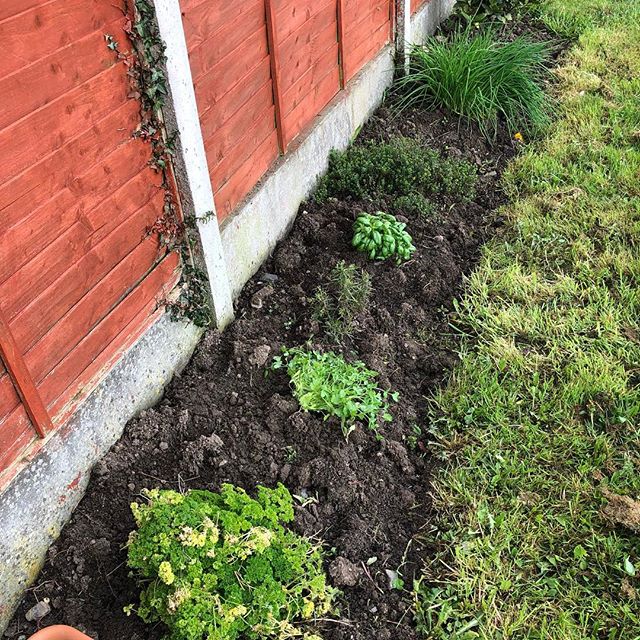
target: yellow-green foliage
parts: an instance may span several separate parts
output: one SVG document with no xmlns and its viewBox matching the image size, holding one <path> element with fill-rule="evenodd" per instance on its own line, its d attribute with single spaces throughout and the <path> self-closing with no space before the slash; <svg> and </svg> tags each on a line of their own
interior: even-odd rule
<svg viewBox="0 0 640 640">
<path fill-rule="evenodd" d="M 439 639 L 636 640 L 640 632 L 640 539 L 635 532 L 601 515 L 612 493 L 640 498 L 640 284 L 640 2 L 636 0 L 549 0 L 541 9 L 543 19 L 558 32 L 580 36 L 557 68 L 558 119 L 544 140 L 531 145 L 510 167 L 505 184 L 512 202 L 504 211 L 507 226 L 499 239 L 488 245 L 457 309 L 456 321 L 471 338 L 465 344 L 463 359 L 447 388 L 435 399 L 435 440 L 451 461 L 434 486 L 443 515 L 437 546 L 444 550 L 428 568 L 417 594 L 418 622 L 426 637 Z"/>
<path fill-rule="evenodd" d="M 168 626 L 170 640 L 220 640 L 273 638 L 282 640 L 298 637 L 308 640 L 321 640 L 316 636 L 300 629 L 293 624 L 330 612 L 335 591 L 326 584 L 320 547 L 281 526 L 293 520 L 292 497 L 282 484 L 275 489 L 259 487 L 255 500 L 241 489 L 226 484 L 219 493 L 197 490 L 182 494 L 168 490 L 153 490 L 145 493 L 146 503 L 130 505 L 139 529 L 131 534 L 127 562 L 144 587 L 136 613 L 147 622 L 161 620 Z"/>
</svg>

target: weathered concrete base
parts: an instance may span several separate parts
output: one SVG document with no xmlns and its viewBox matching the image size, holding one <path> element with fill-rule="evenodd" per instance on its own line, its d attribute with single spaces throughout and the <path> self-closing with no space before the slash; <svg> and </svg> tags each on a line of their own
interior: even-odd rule
<svg viewBox="0 0 640 640">
<path fill-rule="evenodd" d="M 450 15 L 453 9 L 456 0 L 432 0 L 421 7 L 411 18 L 411 23 L 410 44 L 422 44 L 426 38 L 434 32 L 438 25 Z"/>
<path fill-rule="evenodd" d="M 119 438 L 127 421 L 142 410 L 158 401 L 171 377 L 186 365 L 201 334 L 201 330 L 163 315 L 122 358 L 63 429 L 51 436 L 31 464 L 21 471 L 0 498 L 0 636 L 4 630 L 24 590 L 35 580 L 44 560 L 48 547 L 55 540 L 85 491 L 91 468 Z"/>
</svg>

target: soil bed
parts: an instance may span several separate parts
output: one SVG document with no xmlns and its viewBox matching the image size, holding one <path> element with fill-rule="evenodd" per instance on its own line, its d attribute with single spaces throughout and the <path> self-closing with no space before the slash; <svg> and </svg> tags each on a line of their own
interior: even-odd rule
<svg viewBox="0 0 640 640">
<path fill-rule="evenodd" d="M 420 536 L 430 520 L 429 478 L 432 461 L 421 443 L 410 440 L 415 423 L 424 427 L 426 398 L 456 362 L 457 341 L 446 321 L 463 275 L 474 266 L 480 245 L 499 226 L 493 213 L 501 198 L 496 183 L 507 160 L 516 152 L 505 136 L 490 148 L 479 133 L 440 113 L 406 112 L 396 119 L 384 106 L 370 119 L 359 139 L 386 139 L 395 134 L 420 138 L 446 155 L 469 159 L 479 168 L 478 193 L 469 204 L 441 201 L 432 219 L 410 218 L 407 223 L 418 251 L 404 266 L 370 262 L 350 248 L 351 228 L 357 213 L 377 210 L 376 205 L 354 202 L 304 203 L 291 233 L 247 286 L 237 306 L 237 320 L 222 337 L 213 331 L 204 337 L 187 369 L 171 383 L 161 403 L 130 422 L 122 438 L 95 468 L 86 495 L 50 552 L 37 586 L 28 592 L 8 632 L 10 638 L 36 631 L 35 624 L 25 622 L 25 612 L 39 600 L 49 597 L 52 610 L 41 624 L 65 623 L 81 628 L 97 640 L 162 638 L 163 626 L 150 627 L 122 612 L 125 605 L 137 602 L 138 590 L 126 567 L 126 540 L 134 525 L 129 506 L 145 487 L 217 489 L 222 482 L 231 482 L 252 491 L 256 484 L 272 486 L 280 480 L 296 495 L 314 499 L 297 508 L 295 530 L 324 539 L 328 550 L 328 570 L 343 593 L 340 622 L 317 623 L 324 640 L 414 640 L 416 636 L 406 594 L 390 588 L 387 571 L 399 570 L 409 588 L 425 550 Z M 391 406 L 395 421 L 382 427 L 383 442 L 361 427 L 346 442 L 338 424 L 300 411 L 283 372 L 265 373 L 266 367 L 283 345 L 290 347 L 310 341 L 315 348 L 332 348 L 313 316 L 309 298 L 340 259 L 360 265 L 371 275 L 373 290 L 370 306 L 358 319 L 359 330 L 344 351 L 380 372 L 380 386 L 400 392 L 400 402 Z"/>
</svg>

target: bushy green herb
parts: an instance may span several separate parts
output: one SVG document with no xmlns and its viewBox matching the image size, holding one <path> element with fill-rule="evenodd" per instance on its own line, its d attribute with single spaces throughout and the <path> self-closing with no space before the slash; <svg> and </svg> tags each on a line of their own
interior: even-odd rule
<svg viewBox="0 0 640 640">
<path fill-rule="evenodd" d="M 383 260 L 394 256 L 397 263 L 406 262 L 415 251 L 411 236 L 405 230 L 406 224 L 399 221 L 393 216 L 383 212 L 378 212 L 374 214 L 361 214 L 354 223 L 354 232 L 352 243 L 357 250 L 368 255 L 370 259 Z"/>
<path fill-rule="evenodd" d="M 446 42 L 432 36 L 424 45 L 416 45 L 412 48 L 410 73 L 398 80 L 399 108 L 422 106 L 428 109 L 444 107 L 458 115 L 478 123 L 488 137 L 496 135 L 499 118 L 503 118 L 512 133 L 520 130 L 539 131 L 550 122 L 550 103 L 543 90 L 542 83 L 547 73 L 547 63 L 550 51 L 548 45 L 521 37 L 509 42 L 499 42 L 491 32 L 475 34 L 468 30 L 455 32 Z"/>
<path fill-rule="evenodd" d="M 371 294 L 371 283 L 369 275 L 363 270 L 352 264 L 348 265 L 343 261 L 339 261 L 331 271 L 328 277 L 326 285 L 317 289 L 313 299 L 314 317 L 321 322 L 327 334 L 335 341 L 340 343 L 347 337 L 353 333 L 357 315 L 366 308 Z"/>
<path fill-rule="evenodd" d="M 467 23 L 501 22 L 506 23 L 520 16 L 525 13 L 533 11 L 536 7 L 540 5 L 541 0 L 457 0 L 455 7 L 455 14 L 460 17 Z"/>
<path fill-rule="evenodd" d="M 336 592 L 327 585 L 322 568 L 323 557 L 320 547 L 284 528 L 282 524 L 293 520 L 292 496 L 282 484 L 275 489 L 259 487 L 255 500 L 243 490 L 227 484 L 218 493 L 196 490 L 183 494 L 168 490 L 152 490 L 144 493 L 148 503 L 131 505 L 138 528 L 129 538 L 128 563 L 144 586 L 137 613 L 146 622 L 161 620 L 169 627 L 169 640 L 221 640 L 273 638 L 283 640 L 298 636 L 308 640 L 320 640 L 317 636 L 301 632 L 293 623 L 328 613 Z"/>
<path fill-rule="evenodd" d="M 388 422 L 393 419 L 389 412 L 388 397 L 397 402 L 398 394 L 382 390 L 376 384 L 377 372 L 367 369 L 363 362 L 347 363 L 341 356 L 332 352 L 322 353 L 298 348 L 284 351 L 282 357 L 275 358 L 273 367 L 277 369 L 286 365 L 293 389 L 293 393 L 303 409 L 307 411 L 317 411 L 323 413 L 326 419 L 333 417 L 339 418 L 346 438 L 355 427 L 355 422 L 360 421 L 377 434 L 379 418 Z"/>
<path fill-rule="evenodd" d="M 415 192 L 407 195 L 398 197 L 393 204 L 394 210 L 405 215 L 410 215 L 422 217 L 426 219 L 430 218 L 433 214 L 435 208 L 433 203 L 420 193 Z"/>
<path fill-rule="evenodd" d="M 330 158 L 328 171 L 319 184 L 315 197 L 320 203 L 328 197 L 349 198 L 360 200 L 374 200 L 382 198 L 394 198 L 413 195 L 445 194 L 463 200 L 473 197 L 476 179 L 476 169 L 468 162 L 442 157 L 437 151 L 427 148 L 418 140 L 403 138 L 396 138 L 388 142 L 371 142 L 361 145 L 353 145 L 343 152 L 333 151 Z"/>
</svg>

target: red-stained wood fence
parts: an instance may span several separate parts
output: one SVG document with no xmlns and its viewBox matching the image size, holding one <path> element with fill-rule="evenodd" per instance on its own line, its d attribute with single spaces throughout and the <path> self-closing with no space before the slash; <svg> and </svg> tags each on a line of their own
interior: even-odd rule
<svg viewBox="0 0 640 640">
<path fill-rule="evenodd" d="M 132 134 L 140 123 L 139 104 L 132 96 L 126 66 L 107 45 L 105 34 L 113 34 L 125 50 L 131 48 L 123 32 L 126 20 L 124 0 L 5 0 L 0 2 L 0 96 L 0 307 L 0 487 L 6 480 L 14 462 L 38 450 L 33 444 L 61 425 L 123 352 L 155 319 L 159 302 L 177 282 L 178 258 L 164 249 L 149 230 L 162 215 L 166 194 L 159 175 L 149 166 L 150 144 Z M 393 0 L 180 0 L 209 173 L 220 220 L 229 215 L 320 112 L 393 37 Z"/>
<path fill-rule="evenodd" d="M 0 40 L 5 51 L 0 59 L 0 93 L 4 101 L 0 113 L 0 368 L 0 472 L 8 468 L 32 443 L 60 424 L 125 347 L 132 343 L 152 320 L 160 296 L 176 282 L 177 258 L 160 248 L 157 237 L 147 231 L 163 212 L 164 194 L 158 175 L 149 167 L 150 145 L 132 135 L 140 120 L 138 103 L 131 98 L 126 66 L 106 47 L 105 34 L 113 33 L 123 42 L 124 3 L 117 0 L 31 0 L 0 3 Z"/>
<path fill-rule="evenodd" d="M 242 2 L 212 2 L 208 0 L 182 0 L 183 21 L 209 168 L 219 220 L 224 220 L 253 188 L 281 153 L 285 153 L 289 146 L 358 71 L 392 39 L 394 0 L 246 0 Z"/>
<path fill-rule="evenodd" d="M 411 0 L 411 13 L 413 14 L 420 8 L 430 0 Z"/>
</svg>

